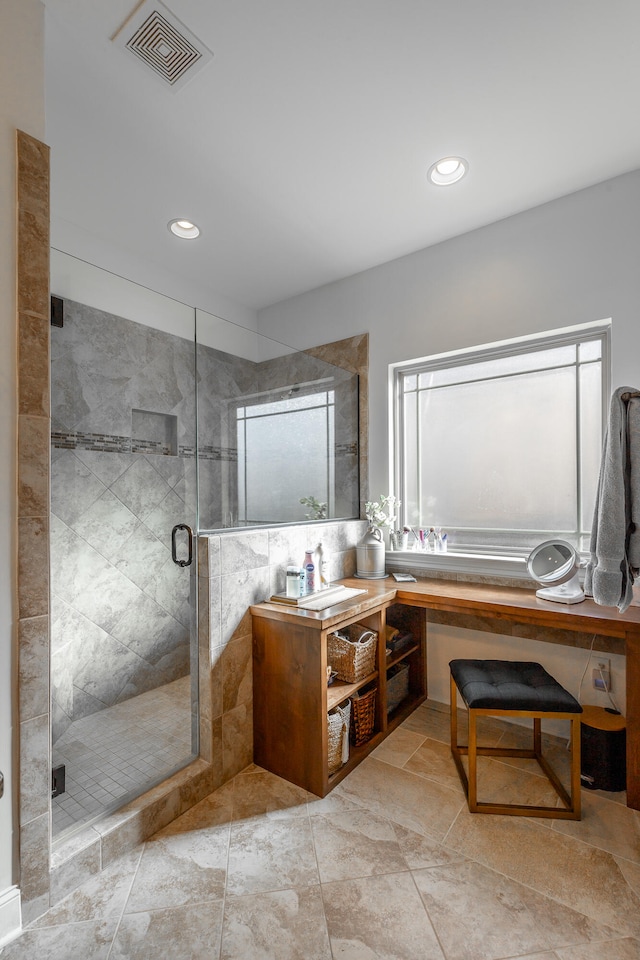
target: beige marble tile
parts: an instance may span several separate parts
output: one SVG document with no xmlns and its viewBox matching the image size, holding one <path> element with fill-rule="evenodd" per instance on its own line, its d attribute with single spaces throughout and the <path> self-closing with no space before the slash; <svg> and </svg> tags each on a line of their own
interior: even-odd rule
<svg viewBox="0 0 640 960">
<path fill-rule="evenodd" d="M 226 897 L 221 954 L 221 960 L 300 960 L 331 960 L 332 956 L 328 938 L 321 894 L 319 886 L 296 888 L 242 897 Z"/>
<path fill-rule="evenodd" d="M 582 790 L 582 820 L 578 822 L 562 821 L 555 821 L 553 825 L 554 829 L 569 836 L 574 837 L 619 857 L 640 863 L 640 812 L 605 799 L 586 790 Z"/>
<path fill-rule="evenodd" d="M 557 951 L 558 960 L 640 960 L 640 941 L 628 938 L 594 944 L 588 944 L 561 949 Z"/>
<path fill-rule="evenodd" d="M 158 835 L 146 843 L 126 906 L 126 913 L 133 913 L 221 899 L 224 895 L 229 844 L 229 824 L 221 824 L 207 829 Z"/>
<path fill-rule="evenodd" d="M 431 739 L 425 739 L 422 744 L 407 761 L 404 766 L 406 770 L 416 775 L 427 779 L 436 781 L 464 795 L 463 789 L 451 754 L 450 745 Z"/>
<path fill-rule="evenodd" d="M 50 423 L 49 418 L 21 415 L 18 424 L 18 517 L 38 517 L 46 515 L 49 510 L 49 471 Z"/>
<path fill-rule="evenodd" d="M 20 823 L 23 825 L 43 815 L 48 815 L 51 777 L 50 753 L 49 717 L 48 712 L 41 716 L 20 723 L 20 764 L 21 768 L 20 801 Z"/>
<path fill-rule="evenodd" d="M 583 915 L 532 891 L 525 886 L 477 863 L 467 861 L 414 872 L 414 879 L 446 955 L 451 960 L 490 960 L 556 948 L 560 945 L 604 938 L 613 935 L 611 930 L 595 923 Z"/>
<path fill-rule="evenodd" d="M 213 960 L 218 957 L 222 925 L 222 900 L 161 910 L 151 910 L 123 916 L 108 960 L 196 960 Z"/>
<path fill-rule="evenodd" d="M 66 960 L 107 960 L 118 921 L 115 917 L 103 920 L 27 930 L 20 938 L 4 948 L 1 953 L 2 960 L 45 960 L 45 958 L 58 958 Z"/>
<path fill-rule="evenodd" d="M 321 883 L 403 871 L 408 868 L 391 821 L 362 810 L 311 817 L 311 825 Z"/>
<path fill-rule="evenodd" d="M 49 621 L 46 615 L 30 619 L 20 620 L 18 627 L 20 702 L 20 719 L 26 721 L 49 712 Z"/>
<path fill-rule="evenodd" d="M 49 305 L 49 146 L 23 132 L 17 131 L 17 156 L 18 166 L 17 189 L 18 225 L 18 306 L 20 311 L 26 311 L 48 318 Z"/>
<path fill-rule="evenodd" d="M 224 648 L 217 647 L 213 652 L 209 668 L 202 663 L 199 676 L 199 691 L 201 716 L 208 720 L 214 719 L 223 716 L 223 697 L 224 669 L 223 664 Z"/>
<path fill-rule="evenodd" d="M 553 951 L 549 952 L 542 953 L 528 954 L 526 956 L 522 956 L 517 958 L 517 960 L 559 960 L 557 953 Z"/>
<path fill-rule="evenodd" d="M 164 784 L 139 798 L 115 813 L 104 818 L 95 825 L 95 829 L 102 836 L 102 865 L 105 866 L 129 851 L 172 821 L 182 812 L 180 806 L 180 788 L 176 785 L 168 791 Z"/>
<path fill-rule="evenodd" d="M 478 796 L 481 801 L 492 802 L 518 803 L 526 805 L 561 806 L 561 801 L 553 787 L 534 760 L 525 760 L 526 768 L 515 767 L 492 758 L 478 757 Z"/>
<path fill-rule="evenodd" d="M 393 828 L 405 861 L 409 868 L 413 870 L 444 864 L 459 862 L 465 859 L 464 855 L 430 838 L 401 826 L 393 823 Z"/>
<path fill-rule="evenodd" d="M 353 811 L 362 809 L 362 805 L 358 803 L 334 789 L 325 798 L 319 798 L 310 794 L 307 804 L 307 810 L 310 815 L 323 815 Z"/>
<path fill-rule="evenodd" d="M 308 819 L 275 819 L 251 820 L 232 824 L 230 838 L 227 889 L 228 895 L 246 895 L 302 886 L 314 886 L 319 882 L 319 878 L 310 825 Z"/>
<path fill-rule="evenodd" d="M 21 311 L 19 315 L 18 344 L 18 366 L 19 370 L 18 389 L 18 412 L 22 415 L 31 415 L 37 417 L 48 417 L 50 412 L 50 387 L 49 333 L 50 325 L 49 317 L 35 316 Z"/>
<path fill-rule="evenodd" d="M 405 720 L 399 729 L 416 733 L 447 744 L 450 744 L 450 723 L 449 714 L 432 708 L 427 703 L 423 703 Z"/>
<path fill-rule="evenodd" d="M 263 602 L 270 594 L 270 572 L 268 566 L 264 566 L 246 569 L 241 566 L 233 573 L 226 573 L 220 577 L 220 601 L 221 641 L 223 645 L 232 639 L 252 633 L 252 620 L 249 608 L 252 604 Z M 235 564 L 240 563 L 239 557 L 236 556 Z M 230 546 L 230 554 L 234 552 Z"/>
<path fill-rule="evenodd" d="M 22 898 L 23 922 L 25 914 L 25 906 L 31 901 L 37 900 L 40 906 L 44 905 L 41 914 L 49 907 L 49 814 L 47 813 L 31 821 L 20 828 L 20 885 Z M 29 922 L 39 914 L 31 914 L 27 907 L 26 914 L 29 919 L 25 922 Z"/>
<path fill-rule="evenodd" d="M 65 846 L 65 859 L 54 853 L 51 859 L 50 885 L 51 889 L 51 905 L 57 904 L 71 892 L 100 872 L 101 868 L 101 844 L 99 835 L 90 828 L 81 831 L 80 835 L 72 836 Z"/>
<path fill-rule="evenodd" d="M 398 767 L 403 767 L 423 743 L 425 739 L 423 735 L 400 726 L 387 737 L 371 754 L 374 758 Z"/>
<path fill-rule="evenodd" d="M 323 884 L 322 889 L 330 940 L 334 957 L 373 960 L 444 960 L 444 956 L 410 873 L 399 873 Z"/>
<path fill-rule="evenodd" d="M 314 797 L 304 789 L 260 768 L 254 767 L 238 775 L 233 781 L 233 819 L 236 821 L 249 819 L 260 816 L 271 818 L 286 818 L 297 817 L 306 818 L 308 812 L 306 803 Z"/>
<path fill-rule="evenodd" d="M 637 936 L 640 931 L 640 901 L 626 881 L 613 856 L 524 817 L 505 817 L 471 814 L 463 810 L 446 838 L 447 846 L 465 853 L 469 857 L 583 914 L 625 936 Z"/>
<path fill-rule="evenodd" d="M 54 906 L 35 923 L 35 927 L 54 926 L 121 916 L 142 854 L 142 846 L 119 859 L 103 871 L 92 877 Z"/>
<path fill-rule="evenodd" d="M 252 703 L 244 703 L 224 714 L 222 718 L 222 751 L 223 777 L 225 781 L 231 778 L 244 769 L 253 761 L 253 716 Z"/>
<path fill-rule="evenodd" d="M 153 840 L 185 833 L 193 833 L 199 831 L 206 831 L 221 826 L 230 824 L 232 820 L 233 806 L 232 794 L 221 791 L 215 791 L 167 825 L 154 836 Z"/>
<path fill-rule="evenodd" d="M 519 885 L 475 863 L 465 863 L 414 872 L 414 879 L 448 960 L 488 960 L 538 951 L 549 946 L 547 939 L 536 927 L 535 921 L 519 894 Z"/>
<path fill-rule="evenodd" d="M 461 792 L 415 776 L 401 769 L 391 769 L 389 765 L 369 757 L 335 788 L 343 795 L 381 816 L 387 816 L 395 822 L 437 840 L 443 840 L 465 801 Z"/>
<path fill-rule="evenodd" d="M 252 702 L 253 693 L 252 648 L 252 636 L 250 634 L 231 641 L 225 647 L 222 656 L 222 690 L 223 712 L 228 712 L 240 704 Z"/>
<path fill-rule="evenodd" d="M 18 520 L 18 594 L 20 619 L 48 615 L 49 595 L 49 540 L 48 517 L 24 518 Z"/>
<path fill-rule="evenodd" d="M 626 881 L 638 898 L 640 898 L 640 865 L 620 857 L 616 857 L 615 860 L 620 870 Z"/>
</svg>

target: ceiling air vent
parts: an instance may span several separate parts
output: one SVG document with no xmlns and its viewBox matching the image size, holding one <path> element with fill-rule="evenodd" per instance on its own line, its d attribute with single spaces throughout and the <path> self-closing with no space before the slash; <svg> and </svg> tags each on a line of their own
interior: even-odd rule
<svg viewBox="0 0 640 960">
<path fill-rule="evenodd" d="M 157 77 L 174 90 L 178 89 L 191 80 L 195 73 L 208 63 L 213 57 L 212 52 L 197 38 L 158 0 L 145 0 L 133 13 L 112 39 L 120 48 L 129 51 L 154 72 Z"/>
</svg>

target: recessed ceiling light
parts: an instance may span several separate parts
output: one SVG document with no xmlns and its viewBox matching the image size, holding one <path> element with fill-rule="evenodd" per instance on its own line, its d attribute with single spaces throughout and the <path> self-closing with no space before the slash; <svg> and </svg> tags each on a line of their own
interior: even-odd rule
<svg viewBox="0 0 640 960">
<path fill-rule="evenodd" d="M 449 185 L 454 183 L 461 179 L 468 171 L 468 163 L 465 159 L 458 157 L 448 157 L 440 160 L 435 163 L 429 168 L 428 175 L 431 182 L 437 185 Z"/>
<path fill-rule="evenodd" d="M 168 228 L 175 236 L 185 239 L 194 239 L 198 237 L 200 233 L 199 227 L 190 221 L 185 219 L 180 218 L 169 221 Z"/>
</svg>

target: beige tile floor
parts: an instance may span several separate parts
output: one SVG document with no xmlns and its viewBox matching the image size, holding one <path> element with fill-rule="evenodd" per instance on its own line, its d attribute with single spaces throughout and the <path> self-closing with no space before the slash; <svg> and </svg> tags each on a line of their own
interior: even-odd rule
<svg viewBox="0 0 640 960">
<path fill-rule="evenodd" d="M 448 717 L 441 704 L 423 705 L 323 801 L 253 766 L 68 897 L 0 952 L 2 960 L 164 960 L 475 960 L 640 960 L 640 814 L 625 807 L 624 796 L 584 791 L 582 822 L 469 814 L 448 750 Z M 543 778 L 531 770 L 531 761 L 483 759 L 481 775 L 481 798 L 517 796 L 530 802 L 549 797 Z M 484 742 L 518 741 L 521 731 L 492 720 L 485 723 Z M 567 770 L 567 749 L 549 737 L 548 746 L 555 762 Z"/>
</svg>

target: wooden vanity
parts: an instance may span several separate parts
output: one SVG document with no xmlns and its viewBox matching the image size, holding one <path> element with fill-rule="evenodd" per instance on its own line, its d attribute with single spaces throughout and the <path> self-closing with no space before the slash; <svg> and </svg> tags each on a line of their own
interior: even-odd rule
<svg viewBox="0 0 640 960">
<path fill-rule="evenodd" d="M 599 606 L 591 599 L 570 606 L 537 598 L 533 589 L 430 579 L 398 584 L 391 577 L 378 581 L 344 580 L 345 586 L 367 589 L 367 593 L 318 612 L 268 602 L 250 607 L 253 616 L 254 726 L 254 762 L 320 796 L 324 796 L 427 697 L 426 649 L 428 620 L 423 611 L 465 614 L 487 621 L 506 621 L 545 628 L 544 640 L 549 642 L 558 631 L 557 642 L 567 644 L 568 632 L 590 633 L 609 638 L 626 655 L 627 733 L 627 805 L 640 810 L 640 606 L 632 605 L 622 616 L 613 608 Z M 383 635 L 386 623 L 412 632 L 412 647 L 387 656 L 384 642 L 379 642 L 375 672 L 353 687 L 341 684 L 326 687 L 327 634 L 351 623 L 359 623 Z M 331 707 L 349 697 L 357 688 L 376 682 L 378 689 L 374 735 L 364 746 L 352 747 L 348 763 L 331 776 L 327 768 L 327 714 Z M 409 693 L 393 712 L 387 714 L 387 679 L 391 666 L 402 660 L 409 666 Z"/>
</svg>

